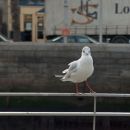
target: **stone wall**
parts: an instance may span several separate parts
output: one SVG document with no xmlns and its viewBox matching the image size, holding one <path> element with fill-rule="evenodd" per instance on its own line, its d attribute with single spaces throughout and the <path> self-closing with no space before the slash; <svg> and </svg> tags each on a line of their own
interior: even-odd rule
<svg viewBox="0 0 130 130">
<path fill-rule="evenodd" d="M 62 70 L 66 68 L 68 63 L 79 58 L 81 53 L 81 50 L 84 45 L 74 44 L 69 45 L 67 44 L 62 45 L 58 44 L 38 44 L 32 43 L 34 44 L 28 43 L 1 43 L 0 48 L 0 91 L 32 91 L 39 92 L 37 91 L 44 92 L 75 92 L 74 84 L 67 82 L 62 82 L 53 75 L 57 74 L 61 74 Z M 96 92 L 116 92 L 122 93 L 122 92 L 126 93 L 130 92 L 130 45 L 126 44 L 119 45 L 117 44 L 103 44 L 101 45 L 89 45 L 92 51 L 92 55 L 94 60 L 95 71 L 91 78 L 90 77 L 89 82 L 92 86 Z M 81 87 L 81 91 L 83 91 L 83 87 Z"/>
</svg>

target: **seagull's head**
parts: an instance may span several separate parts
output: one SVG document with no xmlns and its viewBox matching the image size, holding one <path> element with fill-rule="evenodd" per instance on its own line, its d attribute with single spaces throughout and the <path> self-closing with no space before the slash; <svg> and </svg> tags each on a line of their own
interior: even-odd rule
<svg viewBox="0 0 130 130">
<path fill-rule="evenodd" d="M 91 52 L 89 47 L 88 46 L 84 46 L 86 47 L 83 47 L 82 51 L 82 55 L 87 56 L 91 55 Z"/>
</svg>

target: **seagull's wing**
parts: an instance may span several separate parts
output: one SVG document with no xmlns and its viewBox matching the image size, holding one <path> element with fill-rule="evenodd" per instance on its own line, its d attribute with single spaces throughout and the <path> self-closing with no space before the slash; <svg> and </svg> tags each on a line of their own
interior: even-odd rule
<svg viewBox="0 0 130 130">
<path fill-rule="evenodd" d="M 78 65 L 78 61 L 74 61 L 68 64 L 69 66 L 70 67 L 62 72 L 65 73 L 64 77 L 60 80 L 65 81 L 69 81 L 71 79 L 71 75 L 75 73 L 77 71 Z"/>
<path fill-rule="evenodd" d="M 68 64 L 69 66 L 70 67 L 61 72 L 66 75 L 55 75 L 55 77 L 60 78 L 61 78 L 65 77 L 63 76 L 68 77 L 73 73 L 77 71 L 77 63 L 78 65 L 77 61 L 74 61 Z"/>
<path fill-rule="evenodd" d="M 69 66 L 68 71 L 72 73 L 77 71 L 78 63 L 77 61 L 72 61 L 74 62 L 69 63 Z"/>
<path fill-rule="evenodd" d="M 78 62 L 76 61 L 74 61 L 68 64 L 69 66 L 69 68 L 64 70 L 62 73 L 72 73 L 77 71 Z"/>
</svg>

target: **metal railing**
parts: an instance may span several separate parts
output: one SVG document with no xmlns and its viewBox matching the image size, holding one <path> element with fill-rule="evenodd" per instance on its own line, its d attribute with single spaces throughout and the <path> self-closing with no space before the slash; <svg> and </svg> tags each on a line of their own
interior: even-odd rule
<svg viewBox="0 0 130 130">
<path fill-rule="evenodd" d="M 51 96 L 55 96 L 59 97 L 57 96 L 63 97 L 63 96 L 67 97 L 67 96 L 84 97 L 93 97 L 94 99 L 94 108 L 93 112 L 0 112 L 0 116 L 92 116 L 93 118 L 93 130 L 97 129 L 96 128 L 96 117 L 99 116 L 130 116 L 130 112 L 96 112 L 96 107 L 97 101 L 96 101 L 98 97 L 124 97 L 122 98 L 130 97 L 130 94 L 125 94 L 109 93 L 78 93 L 80 94 L 72 93 L 41 93 L 37 92 L 39 93 L 34 92 L 30 93 L 26 92 L 2 92 L 1 91 L 0 96 L 46 96 L 44 97 Z"/>
</svg>

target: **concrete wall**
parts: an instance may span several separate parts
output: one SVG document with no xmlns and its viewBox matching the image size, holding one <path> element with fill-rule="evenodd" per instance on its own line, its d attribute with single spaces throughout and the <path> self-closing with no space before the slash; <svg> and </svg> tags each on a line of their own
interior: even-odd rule
<svg viewBox="0 0 130 130">
<path fill-rule="evenodd" d="M 56 74 L 61 74 L 61 71 L 65 69 L 68 63 L 80 57 L 81 51 L 83 45 L 62 45 L 58 44 L 54 45 L 50 44 L 42 45 L 44 44 L 18 43 L 1 43 L 0 46 L 0 91 L 29 91 L 52 92 L 74 92 L 74 84 L 68 82 L 66 83 L 61 82 L 61 81 L 53 76 Z M 91 78 L 90 77 L 89 82 L 92 86 L 96 92 L 126 92 L 126 93 L 130 92 L 130 45 L 126 44 L 121 45 L 115 44 L 104 44 L 100 45 L 91 45 L 90 47 L 92 51 L 92 55 L 94 60 L 95 71 Z"/>
</svg>

